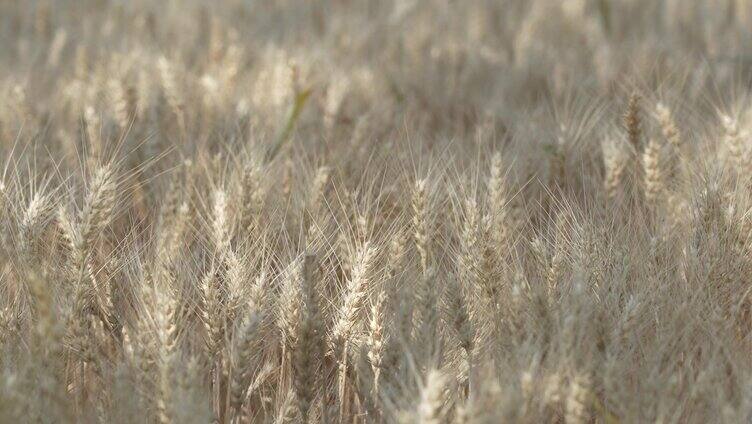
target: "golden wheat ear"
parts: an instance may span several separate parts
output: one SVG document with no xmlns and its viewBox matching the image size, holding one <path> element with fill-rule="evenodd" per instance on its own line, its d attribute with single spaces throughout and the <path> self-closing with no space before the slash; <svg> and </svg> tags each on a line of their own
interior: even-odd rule
<svg viewBox="0 0 752 424">
<path fill-rule="evenodd" d="M 629 144 L 634 148 L 635 152 L 639 152 L 641 149 L 642 125 L 640 113 L 641 113 L 640 101 L 641 99 L 640 95 L 636 93 L 632 93 L 629 98 L 623 120 Z"/>
</svg>

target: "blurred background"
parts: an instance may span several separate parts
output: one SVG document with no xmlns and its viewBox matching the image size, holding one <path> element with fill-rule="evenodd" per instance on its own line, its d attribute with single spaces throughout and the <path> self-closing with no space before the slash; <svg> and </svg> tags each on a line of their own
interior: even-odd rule
<svg viewBox="0 0 752 424">
<path fill-rule="evenodd" d="M 164 56 L 185 73 L 186 93 L 192 100 L 224 102 L 227 110 L 252 116 L 259 128 L 279 125 L 274 106 L 286 106 L 295 84 L 313 89 L 312 106 L 306 112 L 326 118 L 316 125 L 346 124 L 340 130 L 354 130 L 367 114 L 374 127 L 386 132 L 389 125 L 409 125 L 432 134 L 464 135 L 491 117 L 499 130 L 552 99 L 567 99 L 575 89 L 610 97 L 632 83 L 666 96 L 681 90 L 684 102 L 715 102 L 707 97 L 731 87 L 747 86 L 750 64 L 752 2 L 745 0 L 588 0 L 344 1 L 110 1 L 98 0 L 0 1 L 0 88 L 6 109 L 15 102 L 25 102 L 41 120 L 63 104 L 47 101 L 62 90 L 77 100 L 64 106 L 68 115 L 80 115 L 85 107 L 102 101 L 103 80 L 119 77 L 138 89 L 139 82 L 157 71 L 155 58 Z M 6 111 L 1 115 L 6 136 L 15 132 L 12 116 Z M 404 118 L 395 121 L 382 116 L 393 114 Z"/>
</svg>

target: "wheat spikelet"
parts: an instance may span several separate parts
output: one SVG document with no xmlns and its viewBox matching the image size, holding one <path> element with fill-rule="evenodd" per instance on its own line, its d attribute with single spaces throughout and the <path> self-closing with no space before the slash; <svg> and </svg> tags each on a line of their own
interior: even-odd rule
<svg viewBox="0 0 752 424">
<path fill-rule="evenodd" d="M 50 197 L 41 192 L 37 191 L 29 202 L 29 204 L 23 212 L 20 223 L 21 229 L 21 233 L 27 238 L 33 238 L 37 233 L 44 217 L 50 208 Z"/>
<path fill-rule="evenodd" d="M 325 190 L 330 178 L 331 168 L 327 166 L 321 166 L 316 171 L 311 189 L 309 201 L 309 209 L 312 211 L 318 211 L 324 198 Z"/>
<path fill-rule="evenodd" d="M 565 403 L 565 422 L 568 424 L 574 424 L 583 423 L 588 421 L 588 411 L 589 399 L 591 395 L 589 391 L 589 383 L 587 377 L 583 375 L 577 374 L 571 380 L 569 385 L 568 392 Z"/>
<path fill-rule="evenodd" d="M 136 102 L 134 111 L 137 118 L 142 120 L 147 117 L 147 114 L 152 106 L 153 87 L 151 75 L 146 70 L 142 69 L 138 72 L 135 90 L 135 98 Z"/>
<path fill-rule="evenodd" d="M 369 287 L 369 275 L 372 262 L 376 253 L 376 249 L 367 242 L 356 251 L 350 278 L 348 280 L 342 304 L 339 309 L 338 315 L 332 330 L 331 343 L 331 349 L 335 352 L 340 352 L 349 340 L 352 329 L 357 323 L 357 316 L 361 306 L 362 300 L 365 296 Z"/>
<path fill-rule="evenodd" d="M 355 255 L 350 276 L 345 289 L 344 298 L 337 314 L 330 338 L 330 352 L 338 361 L 338 385 L 339 389 L 338 396 L 340 407 L 340 418 L 344 416 L 348 406 L 346 394 L 346 386 L 348 371 L 348 358 L 350 351 L 351 338 L 353 329 L 358 323 L 362 300 L 365 298 L 369 285 L 370 269 L 377 250 L 366 241 L 358 250 Z"/>
<path fill-rule="evenodd" d="M 185 133 L 185 103 L 182 93 L 182 89 L 178 80 L 178 75 L 173 66 L 168 59 L 163 56 L 159 58 L 157 64 L 160 76 L 160 79 L 167 103 L 177 118 L 179 127 L 181 132 Z"/>
<path fill-rule="evenodd" d="M 218 272 L 213 265 L 205 274 L 201 280 L 200 294 L 201 294 L 200 310 L 202 321 L 206 334 L 205 342 L 207 353 L 210 358 L 214 358 L 217 354 L 220 348 L 220 344 L 222 337 L 223 329 L 220 315 L 221 311 L 219 280 Z"/>
<path fill-rule="evenodd" d="M 473 350 L 475 341 L 475 334 L 465 294 L 462 291 L 462 287 L 458 281 L 448 283 L 446 295 L 448 306 L 448 311 L 450 322 L 459 339 L 460 345 L 470 359 Z"/>
<path fill-rule="evenodd" d="M 417 335 L 415 343 L 416 345 L 416 356 L 424 366 L 435 361 L 441 349 L 442 339 L 437 336 L 439 320 L 439 287 L 437 277 L 437 270 L 434 268 L 429 268 L 426 273 L 422 274 L 417 286 L 418 295 L 414 305 L 407 306 L 414 309 L 417 305 L 417 315 L 419 320 L 416 325 Z"/>
<path fill-rule="evenodd" d="M 64 208 L 58 208 L 58 221 L 62 228 L 64 235 L 72 248 L 69 263 L 70 270 L 75 290 L 74 301 L 79 316 L 87 311 L 96 313 L 110 326 L 114 326 L 116 319 L 113 312 L 112 298 L 109 285 L 105 289 L 105 293 L 99 293 L 98 286 L 92 267 L 91 260 L 95 242 L 105 226 L 111 221 L 113 212 L 117 187 L 114 171 L 109 164 L 96 170 L 90 181 L 78 222 L 74 225 Z"/>
<path fill-rule="evenodd" d="M 40 378 L 36 382 L 42 390 L 37 394 L 44 398 L 53 398 L 67 395 L 64 378 L 59 372 L 59 367 L 64 366 L 59 359 L 63 353 L 63 346 L 64 342 L 62 329 L 58 321 L 59 317 L 56 313 L 56 303 L 49 286 L 46 282 L 44 276 L 30 268 L 24 277 L 25 283 L 28 287 L 33 301 L 36 318 L 35 325 L 31 326 L 32 345 L 29 354 L 34 356 L 32 362 L 37 369 Z M 66 405 L 41 403 L 49 407 L 48 413 L 62 415 L 70 411 L 65 411 Z"/>
<path fill-rule="evenodd" d="M 629 143 L 636 152 L 640 151 L 641 145 L 641 135 L 642 131 L 641 127 L 640 108 L 640 97 L 637 93 L 633 93 L 629 98 L 627 108 L 623 118 L 624 123 L 624 127 L 627 133 L 627 138 Z"/>
<path fill-rule="evenodd" d="M 301 280 L 303 271 L 299 268 L 303 265 L 299 261 L 295 261 L 285 270 L 277 307 L 278 313 L 278 318 L 277 323 L 281 336 L 282 347 L 285 352 L 289 352 L 293 350 L 296 345 L 296 341 L 299 327 L 301 310 L 302 284 Z"/>
<path fill-rule="evenodd" d="M 501 152 L 495 151 L 491 160 L 489 176 L 487 182 L 487 199 L 490 228 L 495 246 L 499 252 L 503 251 L 506 247 L 509 234 L 507 219 L 508 215 L 506 211 L 508 202 L 503 167 Z"/>
<path fill-rule="evenodd" d="M 282 402 L 279 406 L 276 412 L 276 416 L 273 422 L 275 424 L 283 424 L 289 421 L 289 415 L 292 413 L 295 401 L 295 392 L 290 389 L 284 397 Z"/>
<path fill-rule="evenodd" d="M 80 237 L 77 248 L 85 252 L 94 243 L 95 239 L 106 225 L 111 221 L 116 199 L 117 187 L 115 173 L 111 165 L 106 165 L 97 169 L 90 181 L 87 194 L 84 201 L 84 205 L 81 215 L 80 228 L 78 231 Z"/>
<path fill-rule="evenodd" d="M 656 106 L 656 113 L 661 129 L 662 134 L 664 138 L 676 151 L 680 150 L 682 143 L 681 135 L 677 127 L 671 110 L 665 105 L 659 102 Z"/>
<path fill-rule="evenodd" d="M 622 186 L 627 175 L 628 161 L 623 155 L 615 152 L 609 152 L 608 154 L 604 152 L 604 162 L 605 168 L 604 185 L 604 189 L 608 198 L 615 198 L 622 190 Z"/>
<path fill-rule="evenodd" d="M 382 289 L 377 296 L 376 300 L 372 305 L 370 313 L 369 328 L 368 337 L 366 341 L 368 348 L 367 356 L 370 363 L 373 374 L 373 396 L 378 398 L 379 388 L 379 382 L 382 370 L 384 354 L 383 350 L 385 345 L 385 314 L 387 307 L 387 295 L 386 291 Z"/>
<path fill-rule="evenodd" d="M 121 130 L 125 130 L 129 127 L 131 118 L 134 116 L 137 103 L 136 90 L 121 79 L 111 79 L 108 84 L 112 105 L 112 110 L 116 121 Z"/>
<path fill-rule="evenodd" d="M 225 191 L 221 189 L 214 189 L 212 196 L 212 211 L 211 220 L 212 238 L 217 252 L 223 253 L 229 251 L 230 238 L 231 232 L 229 226 L 228 210 L 227 195 Z"/>
<path fill-rule="evenodd" d="M 282 180 L 282 192 L 285 197 L 289 197 L 292 190 L 292 184 L 293 174 L 292 170 L 294 165 L 291 159 L 287 158 L 284 163 L 283 173 Z"/>
<path fill-rule="evenodd" d="M 86 126 L 86 133 L 88 137 L 89 144 L 88 157 L 89 163 L 93 166 L 102 159 L 104 148 L 104 143 L 101 132 L 101 119 L 93 107 L 90 106 L 85 108 L 84 119 Z"/>
<path fill-rule="evenodd" d="M 33 250 L 33 242 L 38 239 L 39 235 L 47 221 L 47 216 L 52 208 L 51 197 L 41 191 L 37 191 L 29 202 L 27 206 L 22 213 L 19 225 L 19 238 L 23 251 L 29 253 Z"/>
<path fill-rule="evenodd" d="M 724 143 L 728 152 L 728 159 L 737 171 L 740 172 L 743 168 L 745 161 L 747 152 L 745 149 L 744 142 L 746 135 L 742 131 L 737 120 L 729 116 L 725 115 L 721 118 L 724 131 Z"/>
<path fill-rule="evenodd" d="M 317 219 L 322 211 L 322 205 L 325 200 L 325 194 L 327 185 L 329 181 L 331 170 L 328 166 L 322 166 L 318 168 L 314 177 L 310 192 L 308 196 L 307 213 L 304 217 L 304 226 L 307 231 L 308 238 L 312 238 L 316 234 L 315 229 L 315 219 Z"/>
<path fill-rule="evenodd" d="M 567 220 L 564 212 L 558 212 L 556 217 L 554 238 L 551 258 L 546 279 L 548 287 L 549 296 L 552 300 L 564 271 L 565 259 L 567 228 Z"/>
<path fill-rule="evenodd" d="M 389 244 L 388 255 L 385 275 L 387 280 L 393 279 L 402 267 L 402 263 L 406 253 L 407 247 L 407 236 L 401 232 L 397 232 L 392 238 Z"/>
<path fill-rule="evenodd" d="M 77 226 L 72 221 L 72 219 L 67 209 L 63 206 L 59 205 L 56 211 L 56 223 L 66 243 L 67 247 L 71 250 L 76 248 L 76 242 L 80 236 L 77 233 Z"/>
<path fill-rule="evenodd" d="M 427 272 L 429 264 L 430 236 L 431 238 L 428 219 L 428 210 L 427 179 L 417 180 L 414 187 L 412 197 L 413 219 L 413 234 L 415 245 L 420 257 L 420 261 L 421 269 L 424 274 Z"/>
<path fill-rule="evenodd" d="M 233 351 L 233 357 L 232 361 L 233 367 L 232 379 L 230 383 L 230 402 L 233 409 L 238 414 L 245 399 L 246 394 L 251 384 L 251 376 L 252 344 L 261 322 L 261 317 L 257 310 L 251 310 L 246 315 L 241 325 Z"/>
<path fill-rule="evenodd" d="M 648 202 L 654 203 L 662 197 L 666 189 L 664 176 L 665 168 L 662 147 L 656 139 L 652 138 L 648 143 L 643 153 L 642 159 L 645 191 L 645 197 Z"/>
<path fill-rule="evenodd" d="M 37 321 L 34 327 L 34 333 L 40 348 L 47 349 L 50 353 L 54 355 L 60 347 L 57 343 L 61 342 L 56 325 L 56 317 L 54 309 L 54 300 L 49 289 L 46 285 L 42 276 L 37 272 L 30 270 L 26 277 L 27 283 L 34 301 L 34 306 L 37 317 Z"/>
<path fill-rule="evenodd" d="M 164 424 L 169 424 L 173 422 L 172 415 L 172 389 L 170 380 L 171 376 L 171 367 L 167 364 L 162 364 L 159 373 L 159 385 L 156 402 L 157 416 L 159 423 Z"/>
<path fill-rule="evenodd" d="M 240 216 L 240 229 L 244 231 L 248 235 L 254 234 L 259 224 L 260 215 L 263 204 L 263 198 L 264 194 L 262 191 L 260 179 L 260 167 L 254 163 L 250 161 L 244 165 L 241 179 Z"/>
<path fill-rule="evenodd" d="M 301 312 L 292 355 L 293 375 L 293 385 L 299 411 L 305 423 L 308 417 L 310 409 L 316 392 L 316 385 L 318 362 L 323 358 L 323 331 L 314 281 L 316 261 L 315 255 L 306 255 L 303 262 L 301 296 Z"/>
<path fill-rule="evenodd" d="M 171 225 L 165 228 L 160 231 L 158 242 L 160 243 L 157 248 L 157 254 L 159 259 L 163 259 L 167 261 L 172 261 L 180 249 L 181 243 L 184 239 L 191 216 L 191 210 L 187 202 L 183 202 L 178 207 L 170 223 Z"/>
<path fill-rule="evenodd" d="M 169 291 L 172 284 L 168 281 L 163 281 L 156 284 L 153 290 L 154 316 L 157 338 L 157 345 L 159 349 L 159 378 L 156 403 L 158 419 L 163 424 L 173 423 L 172 415 L 173 393 L 172 383 L 174 370 L 173 363 L 177 358 L 178 324 L 177 326 L 178 310 L 175 298 Z"/>
<path fill-rule="evenodd" d="M 417 422 L 421 424 L 438 424 L 444 421 L 444 399 L 445 383 L 446 377 L 437 370 L 431 368 L 427 374 L 424 386 L 421 389 L 420 402 L 417 409 Z"/>
<path fill-rule="evenodd" d="M 466 286 L 471 287 L 481 287 L 481 258 L 480 235 L 481 216 L 475 198 L 471 196 L 465 199 L 464 216 L 463 227 L 460 241 L 461 245 L 460 265 L 461 269 L 461 275 Z"/>
<path fill-rule="evenodd" d="M 47 57 L 47 65 L 51 68 L 56 68 L 60 65 L 60 61 L 63 50 L 67 44 L 68 38 L 68 33 L 64 29 L 60 28 L 56 31 L 51 43 L 50 44 Z"/>
<path fill-rule="evenodd" d="M 6 306 L 1 308 L 0 309 L 0 346 L 4 345 L 5 342 L 10 338 L 12 330 L 14 323 L 14 318 L 11 311 L 10 307 Z"/>
<path fill-rule="evenodd" d="M 233 251 L 229 250 L 225 255 L 224 278 L 224 294 L 228 318 L 233 319 L 235 311 L 246 301 L 247 288 L 250 277 L 250 273 L 247 262 Z"/>
<path fill-rule="evenodd" d="M 169 282 L 165 281 L 157 285 L 154 289 L 154 297 L 155 309 L 154 318 L 160 347 L 163 349 L 163 357 L 166 358 L 175 354 L 177 348 L 178 336 L 178 306 L 177 301 L 171 291 Z"/>
</svg>

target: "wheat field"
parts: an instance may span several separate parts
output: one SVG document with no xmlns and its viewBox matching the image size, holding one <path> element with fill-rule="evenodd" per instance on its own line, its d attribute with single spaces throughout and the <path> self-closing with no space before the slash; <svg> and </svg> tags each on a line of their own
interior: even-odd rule
<svg viewBox="0 0 752 424">
<path fill-rule="evenodd" d="M 750 423 L 752 417 L 752 0 L 229 0 L 210 2 L 195 0 L 0 0 L 0 423 Z"/>
</svg>

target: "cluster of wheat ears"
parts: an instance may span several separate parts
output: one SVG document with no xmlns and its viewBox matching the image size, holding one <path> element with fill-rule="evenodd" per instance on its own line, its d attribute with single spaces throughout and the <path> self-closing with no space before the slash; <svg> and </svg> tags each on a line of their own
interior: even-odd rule
<svg viewBox="0 0 752 424">
<path fill-rule="evenodd" d="M 0 2 L 0 422 L 245 423 L 257 422 L 562 423 L 621 423 L 748 422 L 752 417 L 752 103 L 750 93 L 751 1 L 562 0 L 290 1 L 0 1 Z"/>
</svg>

